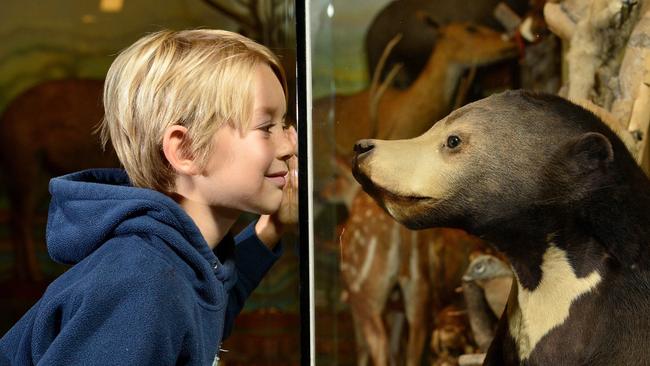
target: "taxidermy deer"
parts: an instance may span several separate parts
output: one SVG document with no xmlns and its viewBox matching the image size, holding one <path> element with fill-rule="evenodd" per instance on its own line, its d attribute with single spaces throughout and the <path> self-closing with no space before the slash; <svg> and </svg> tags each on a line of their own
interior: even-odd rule
<svg viewBox="0 0 650 366">
<path fill-rule="evenodd" d="M 358 365 L 366 365 L 370 356 L 374 365 L 389 365 L 388 338 L 382 315 L 388 297 L 394 287 L 398 286 L 402 291 L 407 322 L 409 326 L 406 356 L 406 366 L 420 365 L 425 340 L 432 327 L 431 314 L 435 309 L 439 309 L 452 297 L 468 264 L 469 253 L 481 245 L 479 240 L 457 230 L 447 229 L 435 229 L 419 231 L 408 230 L 389 216 L 364 191 L 359 191 L 352 203 L 349 216 L 340 237 L 341 251 L 341 274 L 345 296 L 350 308 L 354 322 L 357 342 Z"/>
<path fill-rule="evenodd" d="M 43 278 L 37 262 L 35 245 L 33 237 L 36 208 L 46 197 L 48 179 L 53 176 L 92 167 L 115 167 L 120 165 L 111 149 L 103 154 L 98 138 L 91 132 L 103 115 L 101 100 L 103 81 L 95 80 L 62 80 L 42 83 L 30 89 L 13 100 L 7 107 L 1 119 L 0 140 L 0 162 L 8 192 L 11 209 L 10 216 L 10 226 L 12 242 L 15 255 L 14 266 L 14 276 L 22 280 L 38 281 Z"/>
<path fill-rule="evenodd" d="M 382 9 L 377 12 L 367 29 L 364 43 L 368 70 L 372 73 L 377 69 L 378 63 L 383 50 L 388 41 L 398 34 L 403 34 L 403 38 L 391 54 L 386 62 L 387 70 L 380 75 L 383 80 L 393 65 L 400 62 L 404 65 L 392 85 L 403 88 L 411 84 L 421 72 L 436 43 L 436 31 L 420 20 L 422 16 L 434 19 L 438 24 L 445 24 L 451 22 L 468 22 L 484 25 L 494 29 L 503 29 L 502 25 L 493 14 L 499 5 L 516 14 L 524 14 L 529 5 L 529 0 L 485 0 L 453 3 L 446 0 L 389 0 Z"/>
</svg>

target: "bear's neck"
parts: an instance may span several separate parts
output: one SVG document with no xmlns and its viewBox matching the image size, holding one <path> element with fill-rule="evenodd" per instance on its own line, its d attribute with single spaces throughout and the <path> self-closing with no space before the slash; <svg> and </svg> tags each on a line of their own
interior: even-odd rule
<svg viewBox="0 0 650 366">
<path fill-rule="evenodd" d="M 650 187 L 644 175 L 644 181 L 631 182 L 627 185 L 600 191 L 590 197 L 588 201 L 577 208 L 578 222 L 591 237 L 604 247 L 611 256 L 626 267 L 650 270 L 650 253 L 648 244 L 650 243 Z"/>
<path fill-rule="evenodd" d="M 510 230 L 503 226 L 499 231 L 499 235 L 484 236 L 500 251 L 505 254 L 511 264 L 521 288 L 530 291 L 537 289 L 549 275 L 549 268 L 553 268 L 557 265 L 565 263 L 561 261 L 550 261 L 548 257 L 555 259 L 561 254 L 562 260 L 566 259 L 566 263 L 572 270 L 578 278 L 590 275 L 594 271 L 603 272 L 610 257 L 604 247 L 588 234 L 567 226 L 562 227 L 541 225 L 547 229 L 524 232 L 518 228 Z"/>
<path fill-rule="evenodd" d="M 650 241 L 650 192 L 631 189 L 627 186 L 602 190 L 580 203 L 566 206 L 571 207 L 537 207 L 525 212 L 520 212 L 516 218 L 503 219 L 491 222 L 488 228 L 483 230 L 481 236 L 490 242 L 508 257 L 523 289 L 533 290 L 541 283 L 543 273 L 542 268 L 544 256 L 552 246 L 564 251 L 577 277 L 585 276 L 595 270 L 604 274 L 610 267 L 633 270 L 650 270 L 650 253 L 648 245 Z"/>
</svg>

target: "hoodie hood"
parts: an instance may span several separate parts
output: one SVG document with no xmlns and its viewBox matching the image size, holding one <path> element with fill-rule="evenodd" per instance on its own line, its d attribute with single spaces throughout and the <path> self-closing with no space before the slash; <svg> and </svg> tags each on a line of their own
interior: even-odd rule
<svg viewBox="0 0 650 366">
<path fill-rule="evenodd" d="M 66 264 L 75 264 L 82 260 L 93 252 L 107 240 L 115 236 L 141 233 L 160 237 L 188 262 L 197 262 L 201 256 L 212 266 L 217 265 L 217 258 L 208 246 L 195 223 L 175 201 L 160 192 L 148 189 L 132 187 L 125 172 L 120 169 L 93 169 L 79 172 L 52 179 L 49 188 L 52 197 L 49 209 L 46 237 L 48 252 L 55 261 Z"/>
</svg>

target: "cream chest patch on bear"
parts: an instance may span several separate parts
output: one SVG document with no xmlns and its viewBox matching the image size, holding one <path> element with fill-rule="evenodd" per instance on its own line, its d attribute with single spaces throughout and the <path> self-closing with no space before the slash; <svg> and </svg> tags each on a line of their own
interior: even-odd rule
<svg viewBox="0 0 650 366">
<path fill-rule="evenodd" d="M 565 251 L 551 244 L 544 254 L 541 267 L 542 271 L 542 278 L 536 289 L 530 291 L 517 284 L 517 290 L 516 301 L 508 312 L 509 331 L 516 343 L 520 359 L 524 360 L 528 358 L 539 341 L 554 328 L 564 323 L 568 317 L 571 305 L 579 297 L 592 291 L 603 280 L 597 270 L 584 277 L 578 278 L 569 262 Z"/>
</svg>

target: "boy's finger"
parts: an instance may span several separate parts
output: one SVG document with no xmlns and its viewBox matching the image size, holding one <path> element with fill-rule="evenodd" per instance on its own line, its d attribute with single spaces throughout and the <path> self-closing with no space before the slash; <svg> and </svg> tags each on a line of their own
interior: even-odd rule
<svg viewBox="0 0 650 366">
<path fill-rule="evenodd" d="M 297 140 L 298 140 L 297 136 L 297 132 L 294 126 L 289 126 L 289 127 L 286 131 L 288 137 L 293 147 L 294 153 L 295 156 L 297 153 Z"/>
</svg>

